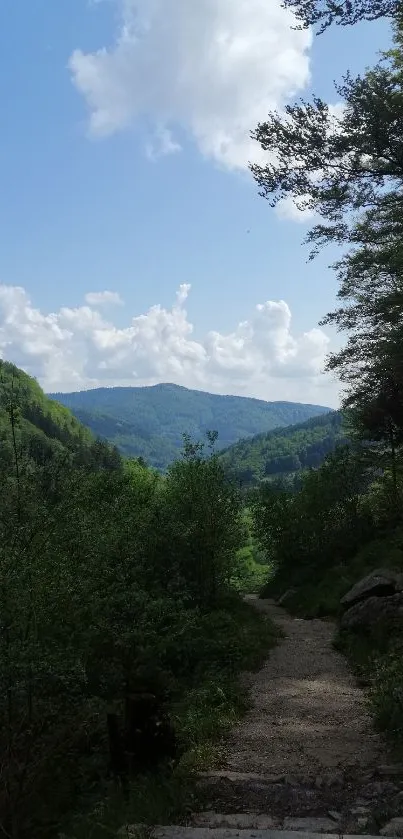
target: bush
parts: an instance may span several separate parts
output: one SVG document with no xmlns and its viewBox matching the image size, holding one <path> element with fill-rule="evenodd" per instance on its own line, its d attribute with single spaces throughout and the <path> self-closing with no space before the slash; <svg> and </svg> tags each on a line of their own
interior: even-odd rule
<svg viewBox="0 0 403 839">
<path fill-rule="evenodd" d="M 169 712 L 176 726 L 180 752 L 206 748 L 209 737 L 222 731 L 239 711 L 236 677 L 245 664 L 259 657 L 273 639 L 256 613 L 243 605 L 229 583 L 237 565 L 236 555 L 246 538 L 239 495 L 227 481 L 214 453 L 186 443 L 183 459 L 162 479 L 139 463 L 104 465 L 98 456 L 93 468 L 79 468 L 69 461 L 35 464 L 25 446 L 11 445 L 12 458 L 0 459 L 0 479 L 5 489 L 0 498 L 0 623 L 0 676 L 2 687 L 0 698 L 0 828 L 13 839 L 50 838 L 63 816 L 77 804 L 77 794 L 91 792 L 106 776 L 109 761 L 124 780 L 131 767 L 131 712 L 138 692 L 157 694 L 161 715 Z M 105 723 L 113 717 L 117 734 L 112 736 Z M 215 435 L 208 437 L 212 449 Z M 57 788 L 50 794 L 53 779 Z"/>
<path fill-rule="evenodd" d="M 372 671 L 372 683 L 370 693 L 370 705 L 377 728 L 385 733 L 394 746 L 403 747 L 403 646 L 394 649 L 384 656 L 380 656 L 375 659 Z"/>
</svg>

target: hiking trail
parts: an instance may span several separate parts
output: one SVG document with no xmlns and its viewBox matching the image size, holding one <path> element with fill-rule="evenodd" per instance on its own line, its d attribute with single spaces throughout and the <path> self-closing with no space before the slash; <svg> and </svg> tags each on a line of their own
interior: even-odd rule
<svg viewBox="0 0 403 839">
<path fill-rule="evenodd" d="M 246 715 L 232 731 L 224 744 L 225 759 L 220 769 L 204 773 L 199 779 L 197 812 L 193 813 L 190 825 L 155 828 L 150 835 L 158 839 L 235 839 L 299 839 L 327 835 L 403 835 L 403 766 L 394 763 L 382 738 L 374 731 L 366 706 L 366 699 L 346 661 L 332 646 L 335 628 L 333 623 L 321 620 L 304 620 L 292 617 L 271 601 L 249 596 L 248 600 L 257 608 L 268 615 L 284 631 L 284 637 L 270 653 L 265 664 L 258 672 L 245 674 L 244 678 L 250 694 L 250 707 Z"/>
</svg>

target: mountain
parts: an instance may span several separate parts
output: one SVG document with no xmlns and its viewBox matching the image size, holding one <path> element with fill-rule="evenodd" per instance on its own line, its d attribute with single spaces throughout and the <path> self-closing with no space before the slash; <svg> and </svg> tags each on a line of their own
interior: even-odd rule
<svg viewBox="0 0 403 839">
<path fill-rule="evenodd" d="M 95 439 L 93 433 L 78 420 L 69 409 L 46 396 L 37 381 L 13 364 L 0 360 L 0 463 L 4 468 L 12 464 L 14 455 L 14 441 L 18 452 L 22 452 L 36 464 L 48 464 L 59 457 L 66 459 L 79 465 L 91 465 L 114 466 L 120 462 L 120 455 L 106 442 Z"/>
<path fill-rule="evenodd" d="M 319 466 L 326 456 L 339 444 L 347 442 L 342 425 L 342 414 L 336 410 L 287 428 L 278 429 L 239 442 L 222 452 L 221 457 L 231 475 L 245 484 L 252 484 L 266 480 L 271 480 L 293 474 L 303 469 Z"/>
<path fill-rule="evenodd" d="M 163 470 L 177 457 L 182 447 L 182 433 L 189 433 L 193 439 L 201 439 L 207 430 L 218 431 L 218 448 L 225 448 L 242 438 L 253 436 L 260 432 L 301 422 L 311 417 L 330 412 L 327 407 L 287 402 L 270 402 L 244 397 L 218 395 L 189 389 L 172 384 L 160 384 L 151 387 L 101 388 L 73 393 L 55 393 L 50 396 L 69 408 L 81 422 L 88 426 L 94 433 L 110 441 L 126 455 L 143 457 L 150 465 Z"/>
</svg>

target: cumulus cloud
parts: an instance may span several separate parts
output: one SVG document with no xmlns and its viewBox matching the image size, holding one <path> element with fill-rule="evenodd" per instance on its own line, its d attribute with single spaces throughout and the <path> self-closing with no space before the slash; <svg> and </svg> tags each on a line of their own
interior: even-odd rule
<svg viewBox="0 0 403 839">
<path fill-rule="evenodd" d="M 46 391 L 67 391 L 99 386 L 128 385 L 147 385 L 167 381 L 194 388 L 271 399 L 334 402 L 337 395 L 321 372 L 330 341 L 322 330 L 314 328 L 300 335 L 293 334 L 291 312 L 285 301 L 269 301 L 256 305 L 248 317 L 227 334 L 210 330 L 203 339 L 196 340 L 185 307 L 190 285 L 184 284 L 178 290 L 175 301 L 170 310 L 154 304 L 145 314 L 134 315 L 126 326 L 119 327 L 103 316 L 94 303 L 81 306 L 74 308 L 63 307 L 53 313 L 45 313 L 34 307 L 26 291 L 20 287 L 0 285 L 0 357 L 13 361 L 38 379 Z"/>
<path fill-rule="evenodd" d="M 118 293 L 106 290 L 102 292 L 90 292 L 85 295 L 85 299 L 88 304 L 93 306 L 116 305 L 121 305 L 123 301 Z"/>
<path fill-rule="evenodd" d="M 156 160 L 161 157 L 174 154 L 182 150 L 180 144 L 173 139 L 172 132 L 166 128 L 162 128 L 155 132 L 154 136 L 146 145 L 146 154 L 150 160 Z"/>
<path fill-rule="evenodd" d="M 309 49 L 313 39 L 309 30 L 297 31 L 291 27 L 295 21 L 291 12 L 282 8 L 279 0 L 116 0 L 120 13 L 120 24 L 113 46 L 88 54 L 77 48 L 70 57 L 69 65 L 75 86 L 85 98 L 89 111 L 89 128 L 92 135 L 103 136 L 128 128 L 142 118 L 155 127 L 156 138 L 150 141 L 149 148 L 158 147 L 158 155 L 179 150 L 174 134 L 178 127 L 194 140 L 202 154 L 229 168 L 246 168 L 249 159 L 257 160 L 261 149 L 250 138 L 250 132 L 274 107 L 280 107 L 309 81 Z"/>
<path fill-rule="evenodd" d="M 314 210 L 308 209 L 300 209 L 294 201 L 292 197 L 288 197 L 280 200 L 277 204 L 275 208 L 277 214 L 280 219 L 286 221 L 290 221 L 304 224 L 310 222 L 315 216 Z"/>
</svg>

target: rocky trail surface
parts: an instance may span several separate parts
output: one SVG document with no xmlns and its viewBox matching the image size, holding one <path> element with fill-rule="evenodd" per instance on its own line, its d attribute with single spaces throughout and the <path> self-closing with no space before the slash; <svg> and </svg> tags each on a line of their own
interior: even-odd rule
<svg viewBox="0 0 403 839">
<path fill-rule="evenodd" d="M 294 618 L 270 601 L 254 600 L 254 605 L 268 615 L 284 631 L 284 638 L 270 654 L 266 663 L 258 673 L 244 674 L 250 693 L 250 709 L 244 718 L 233 730 L 225 745 L 225 763 L 221 768 L 201 775 L 198 787 L 198 812 L 193 814 L 190 825 L 158 827 L 150 833 L 156 839 L 253 839 L 306 839 L 312 837 L 363 835 L 403 836 L 403 767 L 393 762 L 380 736 L 374 732 L 366 707 L 365 696 L 343 657 L 333 647 L 334 624 L 319 620 L 308 621 Z"/>
</svg>

